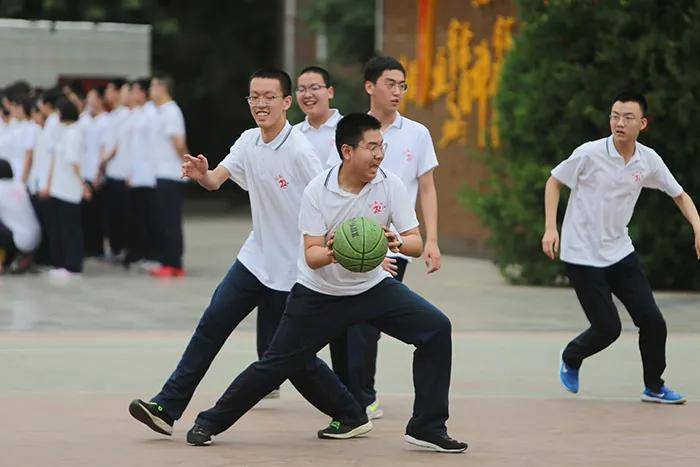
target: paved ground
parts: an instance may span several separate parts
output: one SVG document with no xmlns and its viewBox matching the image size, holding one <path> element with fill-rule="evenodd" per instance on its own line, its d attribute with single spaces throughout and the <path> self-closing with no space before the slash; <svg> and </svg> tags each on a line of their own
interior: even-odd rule
<svg viewBox="0 0 700 467">
<path fill-rule="evenodd" d="M 662 407 L 640 403 L 641 371 L 634 328 L 623 310 L 624 333 L 619 342 L 605 352 L 587 361 L 582 372 L 582 394 L 571 398 L 560 389 L 555 373 L 559 348 L 586 324 L 571 290 L 506 286 L 490 262 L 446 256 L 443 271 L 426 277 L 422 263 L 409 266 L 406 283 L 443 309 L 453 321 L 454 354 L 450 432 L 470 443 L 468 454 L 453 456 L 416 452 L 401 440 L 402 429 L 411 411 L 411 349 L 389 337 L 382 340 L 377 384 L 387 415 L 366 438 L 344 442 L 321 442 L 314 432 L 328 422 L 286 385 L 279 400 L 265 401 L 209 447 L 195 450 L 182 441 L 197 412 L 211 405 L 233 376 L 254 359 L 254 315 L 245 320 L 223 348 L 172 438 L 161 439 L 130 419 L 125 408 L 131 398 L 152 396 L 173 368 L 201 312 L 250 226 L 245 216 L 189 218 L 186 229 L 189 276 L 181 280 L 154 281 L 135 271 L 128 272 L 99 263 L 88 263 L 83 279 L 55 283 L 45 276 L 0 277 L 0 409 L 2 465 L 14 466 L 229 465 L 405 465 L 552 466 L 567 465 L 594 466 L 700 465 L 695 447 L 700 436 L 700 375 L 695 358 L 700 327 L 700 294 L 658 292 L 657 297 L 670 328 L 667 381 L 691 399 L 684 407 Z"/>
</svg>

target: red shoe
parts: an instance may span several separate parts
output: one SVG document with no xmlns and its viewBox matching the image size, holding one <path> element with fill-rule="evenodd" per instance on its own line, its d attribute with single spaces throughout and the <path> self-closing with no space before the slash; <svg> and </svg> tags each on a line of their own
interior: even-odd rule
<svg viewBox="0 0 700 467">
<path fill-rule="evenodd" d="M 186 270 L 183 268 L 181 268 L 171 267 L 172 275 L 172 277 L 184 277 L 186 274 Z"/>
<path fill-rule="evenodd" d="M 177 268 L 169 266 L 161 266 L 150 271 L 152 277 L 160 278 L 177 277 L 181 277 L 185 276 L 185 268 Z"/>
</svg>

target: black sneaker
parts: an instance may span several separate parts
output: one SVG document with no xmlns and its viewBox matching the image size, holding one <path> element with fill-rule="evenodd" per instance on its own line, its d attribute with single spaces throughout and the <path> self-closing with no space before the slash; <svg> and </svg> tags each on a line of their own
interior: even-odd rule
<svg viewBox="0 0 700 467">
<path fill-rule="evenodd" d="M 358 425 L 350 425 L 344 424 L 336 420 L 330 422 L 328 427 L 322 430 L 319 430 L 317 434 L 319 439 L 346 439 L 363 435 L 370 431 L 373 427 L 372 423 L 368 420 L 365 422 Z"/>
<path fill-rule="evenodd" d="M 194 446 L 206 446 L 211 444 L 212 440 L 212 433 L 210 432 L 202 426 L 195 423 L 195 424 L 187 433 L 186 439 L 188 444 Z"/>
<path fill-rule="evenodd" d="M 146 402 L 137 398 L 131 402 L 129 406 L 129 413 L 136 419 L 158 433 L 170 436 L 172 435 L 174 420 L 169 417 L 162 406 L 154 402 Z"/>
<path fill-rule="evenodd" d="M 468 449 L 468 444 L 453 439 L 446 434 L 423 435 L 411 434 L 406 433 L 404 437 L 407 442 L 416 446 L 435 451 L 449 453 L 460 453 Z"/>
</svg>

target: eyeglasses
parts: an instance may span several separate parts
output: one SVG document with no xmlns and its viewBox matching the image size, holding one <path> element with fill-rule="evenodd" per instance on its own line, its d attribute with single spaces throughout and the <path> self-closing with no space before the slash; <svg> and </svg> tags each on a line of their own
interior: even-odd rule
<svg viewBox="0 0 700 467">
<path fill-rule="evenodd" d="M 626 123 L 631 123 L 637 120 L 636 116 L 631 115 L 627 115 L 611 114 L 610 116 L 610 120 L 615 123 L 620 122 L 618 121 L 623 120 L 625 124 Z"/>
<path fill-rule="evenodd" d="M 388 145 L 388 143 L 384 142 L 384 143 L 380 145 L 375 143 L 371 143 L 366 147 L 365 147 L 358 145 L 357 147 L 370 151 L 370 153 L 374 156 L 384 155 L 386 152 Z"/>
<path fill-rule="evenodd" d="M 281 96 L 247 96 L 244 98 L 249 105 L 264 104 L 270 104 L 276 99 L 281 98 Z"/>
<path fill-rule="evenodd" d="M 316 93 L 322 89 L 329 87 L 328 86 L 316 84 L 313 84 L 308 86 L 299 86 L 296 88 L 296 92 L 300 94 L 304 94 L 307 90 L 308 91 L 312 93 Z"/>
<path fill-rule="evenodd" d="M 397 88 L 398 88 L 401 93 L 405 93 L 408 89 L 408 85 L 404 82 L 399 82 L 401 83 L 391 80 L 385 80 L 384 84 L 385 84 L 386 88 L 392 91 Z"/>
</svg>

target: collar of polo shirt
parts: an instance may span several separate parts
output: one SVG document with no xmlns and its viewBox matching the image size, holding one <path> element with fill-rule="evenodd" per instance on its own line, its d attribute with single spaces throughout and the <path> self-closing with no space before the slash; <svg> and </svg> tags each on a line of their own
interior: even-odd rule
<svg viewBox="0 0 700 467">
<path fill-rule="evenodd" d="M 614 159 L 620 159 L 624 164 L 624 159 L 623 157 L 616 148 L 613 141 L 613 137 L 611 134 L 606 140 L 606 149 L 608 156 Z M 640 154 L 639 145 L 635 143 L 635 152 L 626 165 L 639 162 Z"/>
<path fill-rule="evenodd" d="M 341 117 L 339 110 L 332 108 L 333 114 L 320 126 L 322 127 L 326 126 L 334 130 L 336 126 Z M 302 123 L 301 130 L 304 132 L 306 132 L 313 128 L 309 123 L 307 115 Z"/>
<path fill-rule="evenodd" d="M 340 188 L 338 181 L 338 175 L 342 163 L 340 163 L 330 169 L 329 169 L 324 182 L 324 186 L 330 191 L 343 195 L 358 196 L 366 191 L 370 186 L 381 182 L 387 179 L 387 174 L 380 166 L 377 174 L 371 182 L 365 185 L 358 195 L 346 192 Z"/>
<path fill-rule="evenodd" d="M 274 139 L 268 143 L 265 143 L 262 139 L 260 132 L 259 133 L 256 140 L 256 146 L 264 146 L 272 148 L 274 150 L 278 150 L 284 143 L 288 138 L 292 130 L 291 124 L 287 120 L 284 127 Z"/>
<path fill-rule="evenodd" d="M 396 116 L 394 120 L 390 126 L 385 130 L 382 132 L 384 133 L 390 130 L 388 129 L 394 128 L 401 129 L 403 125 L 403 118 L 401 114 L 397 111 Z M 372 111 L 368 111 L 367 114 L 370 115 L 375 116 L 370 112 Z"/>
</svg>

